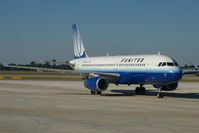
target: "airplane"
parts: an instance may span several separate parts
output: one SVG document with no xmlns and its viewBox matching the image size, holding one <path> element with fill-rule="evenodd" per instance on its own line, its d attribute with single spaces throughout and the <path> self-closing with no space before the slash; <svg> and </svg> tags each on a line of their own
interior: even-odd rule
<svg viewBox="0 0 199 133">
<path fill-rule="evenodd" d="M 145 89 L 144 85 L 150 84 L 151 85 L 158 89 L 157 96 L 159 99 L 164 97 L 162 91 L 170 91 L 175 90 L 178 86 L 178 82 L 182 79 L 183 74 L 194 73 L 198 74 L 198 70 L 194 71 L 191 71 L 183 73 L 183 72 L 178 64 L 174 59 L 159 53 L 154 55 L 135 55 L 113 56 L 89 57 L 84 47 L 84 45 L 79 32 L 77 24 L 72 24 L 73 35 L 74 55 L 74 59 L 66 63 L 71 66 L 74 70 L 53 69 L 47 68 L 28 67 L 7 65 L 7 67 L 11 67 L 29 69 L 66 72 L 75 72 L 80 74 L 84 80 L 84 86 L 90 90 L 91 94 L 100 94 L 107 89 L 110 83 L 117 85 L 124 84 L 128 85 L 135 84 L 139 85 L 139 87 L 136 87 L 135 90 L 136 95 L 145 95 Z"/>
</svg>

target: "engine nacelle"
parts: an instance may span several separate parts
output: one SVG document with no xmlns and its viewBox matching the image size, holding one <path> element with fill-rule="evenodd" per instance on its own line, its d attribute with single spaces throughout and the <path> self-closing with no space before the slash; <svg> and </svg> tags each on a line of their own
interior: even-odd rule
<svg viewBox="0 0 199 133">
<path fill-rule="evenodd" d="M 161 89 L 165 91 L 171 91 L 175 90 L 178 86 L 178 82 L 170 84 L 169 84 L 162 87 Z"/>
<path fill-rule="evenodd" d="M 86 88 L 90 89 L 92 91 L 96 91 L 101 92 L 107 89 L 109 84 L 108 80 L 105 79 L 100 77 L 93 77 L 95 78 L 91 78 L 87 80 L 85 80 L 84 84 Z"/>
<path fill-rule="evenodd" d="M 178 82 L 170 84 L 167 85 L 164 85 L 161 89 L 165 91 L 171 91 L 175 90 L 178 86 Z M 159 88 L 159 85 L 154 85 L 153 84 L 154 88 Z"/>
</svg>

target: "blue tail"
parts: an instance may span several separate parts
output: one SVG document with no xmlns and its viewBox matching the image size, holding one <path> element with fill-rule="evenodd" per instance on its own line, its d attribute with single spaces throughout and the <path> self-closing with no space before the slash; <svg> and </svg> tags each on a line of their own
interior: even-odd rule
<svg viewBox="0 0 199 133">
<path fill-rule="evenodd" d="M 78 29 L 77 24 L 73 24 L 72 27 L 73 32 L 73 36 L 74 50 L 75 59 L 82 58 L 86 58 L 87 56 L 87 54 L 84 47 L 80 34 Z"/>
</svg>

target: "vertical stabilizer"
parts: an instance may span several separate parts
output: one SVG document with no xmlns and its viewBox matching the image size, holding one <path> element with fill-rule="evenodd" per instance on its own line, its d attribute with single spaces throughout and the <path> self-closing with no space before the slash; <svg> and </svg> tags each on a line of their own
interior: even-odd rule
<svg viewBox="0 0 199 133">
<path fill-rule="evenodd" d="M 72 27 L 73 32 L 73 36 L 74 50 L 75 59 L 80 58 L 86 58 L 87 56 L 87 54 L 84 47 L 83 42 L 80 35 L 77 25 L 78 24 L 73 24 Z"/>
</svg>

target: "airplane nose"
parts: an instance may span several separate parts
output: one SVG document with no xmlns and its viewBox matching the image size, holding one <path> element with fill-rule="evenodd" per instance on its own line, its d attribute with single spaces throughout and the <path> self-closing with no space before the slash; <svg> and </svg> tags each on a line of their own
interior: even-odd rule
<svg viewBox="0 0 199 133">
<path fill-rule="evenodd" d="M 179 81 L 180 80 L 182 79 L 182 70 L 180 68 L 176 73 L 176 77 Z"/>
<path fill-rule="evenodd" d="M 181 80 L 182 76 L 182 71 L 179 67 L 179 69 L 177 69 L 169 71 L 169 74 L 168 75 L 170 80 L 174 81 L 178 81 Z"/>
</svg>

